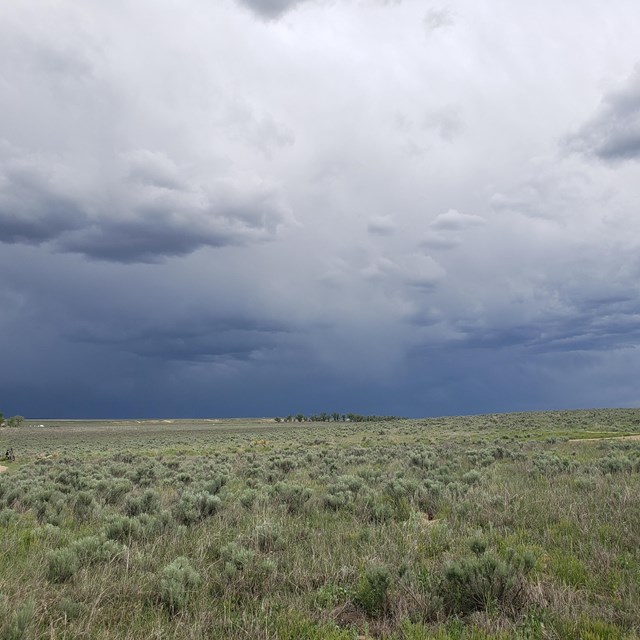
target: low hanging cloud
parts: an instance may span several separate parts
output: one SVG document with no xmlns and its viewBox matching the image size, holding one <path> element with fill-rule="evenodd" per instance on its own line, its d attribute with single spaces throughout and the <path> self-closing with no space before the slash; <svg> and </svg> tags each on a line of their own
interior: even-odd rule
<svg viewBox="0 0 640 640">
<path fill-rule="evenodd" d="M 134 330 L 121 328 L 117 329 L 111 326 L 76 332 L 72 340 L 118 350 L 144 358 L 189 362 L 224 362 L 249 359 L 259 354 L 283 347 L 293 330 L 284 323 L 238 315 L 205 316 L 196 318 L 192 317 L 163 321 L 161 325 L 140 326 Z"/>
<path fill-rule="evenodd" d="M 575 306 L 568 307 L 563 314 L 556 313 L 524 323 L 516 324 L 488 326 L 477 320 L 463 319 L 454 324 L 457 334 L 454 342 L 459 347 L 479 349 L 505 349 L 515 346 L 521 347 L 532 353 L 588 352 L 635 348 L 640 338 L 640 307 L 635 300 L 594 300 L 584 299 L 576 302 Z"/>
<path fill-rule="evenodd" d="M 105 184 L 103 178 L 89 179 L 71 188 L 69 179 L 76 167 L 47 158 L 43 159 L 26 154 L 5 160 L 0 171 L 2 190 L 0 197 L 0 241 L 6 243 L 40 244 L 49 243 L 55 251 L 79 253 L 94 259 L 127 263 L 159 261 L 170 256 L 184 256 L 200 248 L 250 244 L 275 238 L 279 228 L 292 220 L 292 214 L 275 185 L 252 176 L 224 177 L 203 182 L 185 178 L 176 164 L 164 154 L 145 150 L 136 150 L 118 156 L 115 177 Z"/>
<path fill-rule="evenodd" d="M 289 11 L 308 0 L 238 0 L 240 4 L 245 6 L 258 16 L 267 20 L 276 20 Z"/>
<path fill-rule="evenodd" d="M 179 3 L 22 0 L 6 4 L 0 24 L 0 307 L 0 347 L 5 365 L 0 376 L 7 411 L 29 415 L 238 414 L 273 415 L 285 410 L 317 411 L 327 408 L 408 415 L 625 402 L 637 400 L 640 259 L 637 174 L 640 71 L 585 114 L 585 104 L 602 93 L 602 79 L 626 77 L 630 60 L 640 60 L 640 42 L 631 26 L 637 13 L 633 0 L 585 12 L 573 2 L 558 16 L 551 1 L 531 12 L 520 5 L 434 0 L 241 0 Z M 604 20 L 617 30 L 616 48 L 601 33 Z M 558 48 L 570 24 L 573 47 Z M 60 377 L 61 360 L 71 374 Z"/>
<path fill-rule="evenodd" d="M 86 215 L 82 208 L 66 191 L 52 171 L 47 171 L 37 163 L 5 166 L 0 172 L 0 241 L 6 243 L 38 244 L 52 240 L 62 234 L 82 227 L 86 220 Z"/>
<path fill-rule="evenodd" d="M 393 234 L 396 229 L 396 223 L 392 216 L 386 215 L 376 216 L 371 219 L 368 224 L 367 229 L 369 233 L 375 235 L 388 236 Z"/>
<path fill-rule="evenodd" d="M 640 160 L 640 65 L 637 65 L 634 72 L 623 87 L 606 94 L 596 114 L 575 133 L 568 138 L 565 143 L 568 149 L 596 157 L 606 162 L 630 160 Z"/>
</svg>

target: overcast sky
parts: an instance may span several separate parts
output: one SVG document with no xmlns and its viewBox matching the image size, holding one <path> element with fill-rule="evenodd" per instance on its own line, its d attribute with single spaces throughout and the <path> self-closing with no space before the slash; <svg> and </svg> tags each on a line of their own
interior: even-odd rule
<svg viewBox="0 0 640 640">
<path fill-rule="evenodd" d="M 35 417 L 257 416 L 333 410 L 417 416 L 578 407 L 640 405 L 640 10 L 637 0 L 593 1 L 423 0 L 0 0 L 0 410 Z"/>
</svg>

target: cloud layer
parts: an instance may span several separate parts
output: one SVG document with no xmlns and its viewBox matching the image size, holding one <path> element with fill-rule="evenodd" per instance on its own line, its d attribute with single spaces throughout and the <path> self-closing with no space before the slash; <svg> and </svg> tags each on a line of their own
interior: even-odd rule
<svg viewBox="0 0 640 640">
<path fill-rule="evenodd" d="M 640 159 L 640 65 L 637 65 L 629 79 L 620 87 L 607 93 L 597 111 L 568 141 L 571 149 L 593 155 L 604 161 L 608 162 Z"/>
<path fill-rule="evenodd" d="M 1 410 L 29 415 L 250 415 L 329 410 L 415 415 L 639 403 L 633 383 L 639 372 L 640 226 L 640 47 L 633 27 L 638 7 L 630 0 L 618 2 L 615 11 L 572 0 L 564 4 L 457 1 L 427 6 L 417 0 L 349 2 L 298 0 L 189 0 L 184 3 L 63 1 L 48 5 L 29 0 L 6 7 L 0 29 L 0 345 L 4 363 L 0 372 Z"/>
</svg>

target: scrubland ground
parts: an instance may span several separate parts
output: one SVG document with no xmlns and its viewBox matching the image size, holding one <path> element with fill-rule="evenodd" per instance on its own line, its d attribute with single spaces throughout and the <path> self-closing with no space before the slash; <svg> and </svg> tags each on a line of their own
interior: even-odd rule
<svg viewBox="0 0 640 640">
<path fill-rule="evenodd" d="M 350 639 L 602 639 L 637 638 L 640 626 L 640 440 L 623 436 L 640 434 L 640 410 L 599 410 L 358 423 L 279 424 L 256 421 L 153 421 L 113 423 L 57 422 L 0 431 L 0 448 L 13 447 L 18 459 L 0 477 L 0 638 L 109 638 Z"/>
</svg>

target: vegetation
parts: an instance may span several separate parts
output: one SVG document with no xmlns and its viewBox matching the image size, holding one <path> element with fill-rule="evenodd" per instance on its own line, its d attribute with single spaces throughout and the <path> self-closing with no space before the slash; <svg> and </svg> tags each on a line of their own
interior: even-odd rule
<svg viewBox="0 0 640 640">
<path fill-rule="evenodd" d="M 319 414 L 312 414 L 307 416 L 301 413 L 291 414 L 285 417 L 276 417 L 275 420 L 277 423 L 286 422 L 343 422 L 375 422 L 396 421 L 402 419 L 395 416 L 364 415 L 353 413 L 346 414 L 337 412 L 329 413 L 323 412 Z"/>
<path fill-rule="evenodd" d="M 0 476 L 0 638 L 188 638 L 329 639 L 386 638 L 390 640 L 637 639 L 640 621 L 640 410 L 599 410 L 412 420 L 296 422 L 218 421 L 62 422 L 4 428 L 0 436 L 2 450 L 12 446 L 17 457 Z"/>
<path fill-rule="evenodd" d="M 0 411 L 0 427 L 5 427 L 16 428 L 21 426 L 24 422 L 24 417 L 18 415 L 10 417 L 5 419 L 4 414 Z"/>
</svg>

